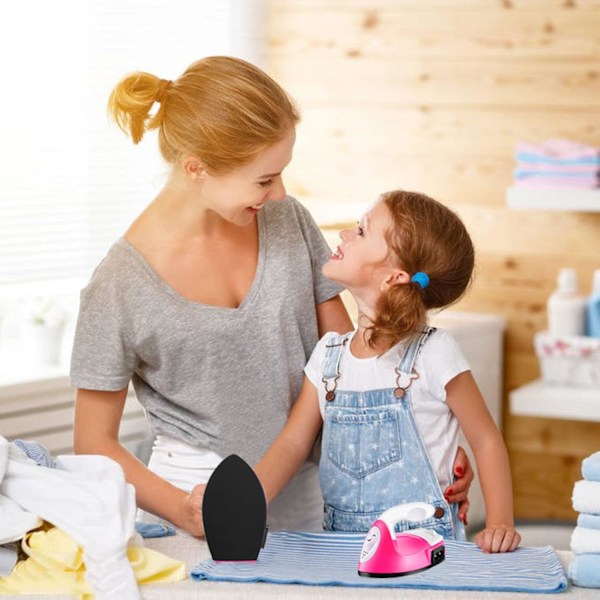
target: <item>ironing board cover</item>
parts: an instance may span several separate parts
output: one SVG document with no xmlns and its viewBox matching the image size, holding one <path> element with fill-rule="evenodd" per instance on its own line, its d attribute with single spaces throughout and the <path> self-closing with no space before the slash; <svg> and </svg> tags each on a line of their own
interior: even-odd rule
<svg viewBox="0 0 600 600">
<path fill-rule="evenodd" d="M 200 580 L 336 586 L 462 590 L 510 591 L 536 593 L 552 593 L 567 590 L 567 579 L 557 554 L 551 547 L 521 548 L 511 553 L 499 554 L 485 554 L 473 543 L 446 540 L 446 561 L 425 571 L 394 578 L 361 578 L 357 572 L 358 561 L 365 535 L 361 533 L 315 533 L 282 531 L 270 533 L 266 545 L 255 563 L 217 563 L 208 560 L 199 564 L 190 572 L 193 579 Z"/>
</svg>

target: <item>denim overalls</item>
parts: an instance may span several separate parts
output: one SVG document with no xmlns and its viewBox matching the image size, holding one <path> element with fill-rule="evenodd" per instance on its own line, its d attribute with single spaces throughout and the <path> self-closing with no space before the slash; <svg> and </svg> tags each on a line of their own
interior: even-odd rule
<svg viewBox="0 0 600 600">
<path fill-rule="evenodd" d="M 413 367 L 419 351 L 435 329 L 427 328 L 409 344 L 397 368 L 397 387 L 360 392 L 336 390 L 340 360 L 351 334 L 334 337 L 327 346 L 322 379 L 327 393 L 324 411 L 324 422 L 320 472 L 320 481 L 325 503 L 324 526 L 325 530 L 366 532 L 383 511 L 398 504 L 415 501 L 428 502 L 436 508 L 434 517 L 418 523 L 400 522 L 397 531 L 422 527 L 433 529 L 448 539 L 465 539 L 464 526 L 457 518 L 458 504 L 451 505 L 446 502 L 415 422 L 411 407 L 410 384 L 419 377 Z"/>
</svg>

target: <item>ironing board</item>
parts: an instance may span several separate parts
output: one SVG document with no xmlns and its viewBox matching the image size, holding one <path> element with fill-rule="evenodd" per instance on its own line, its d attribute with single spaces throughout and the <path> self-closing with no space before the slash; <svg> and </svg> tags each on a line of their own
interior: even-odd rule
<svg viewBox="0 0 600 600">
<path fill-rule="evenodd" d="M 143 598 L 150 600 L 189 600 L 202 597 L 207 598 L 235 600 L 260 600 L 267 598 L 293 600 L 343 600 L 364 599 L 378 593 L 377 590 L 343 587 L 321 587 L 297 585 L 283 585 L 256 583 L 239 584 L 204 581 L 198 582 L 189 579 L 175 584 L 145 586 L 141 588 Z M 498 592 L 464 591 L 440 591 L 417 589 L 388 589 L 378 591 L 390 600 L 447 600 L 455 598 L 459 600 L 516 600 L 552 598 L 556 600 L 599 600 L 600 591 L 570 586 L 567 591 L 557 594 L 533 594 Z M 175 537 L 150 539 L 145 541 L 146 546 L 157 550 L 185 562 L 189 570 L 202 561 L 210 559 L 210 553 L 205 543 L 179 531 Z M 565 569 L 573 556 L 570 552 L 558 551 L 559 556 Z"/>
<path fill-rule="evenodd" d="M 196 600 L 200 598 L 208 598 L 216 600 L 282 600 L 364 600 L 368 598 L 377 597 L 378 593 L 385 596 L 386 600 L 482 600 L 599 600 L 600 590 L 581 588 L 570 586 L 565 592 L 557 594 L 533 594 L 498 592 L 464 591 L 460 592 L 402 588 L 381 590 L 343 587 L 321 587 L 297 585 L 284 585 L 253 583 L 244 584 L 212 582 L 208 581 L 198 582 L 188 579 L 179 583 L 150 585 L 141 587 L 142 597 L 146 600 Z M 145 539 L 145 545 L 171 557 L 185 562 L 189 571 L 200 562 L 210 559 L 210 552 L 205 542 L 180 531 L 176 536 L 150 539 Z M 73 600 L 73 596 L 26 596 L 31 600 Z M 557 551 L 565 569 L 572 558 L 572 553 L 565 551 Z"/>
</svg>

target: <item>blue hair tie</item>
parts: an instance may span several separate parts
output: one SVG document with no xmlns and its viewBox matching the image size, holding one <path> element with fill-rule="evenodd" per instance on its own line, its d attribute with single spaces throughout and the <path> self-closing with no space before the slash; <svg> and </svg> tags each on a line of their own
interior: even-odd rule
<svg viewBox="0 0 600 600">
<path fill-rule="evenodd" d="M 429 277 L 426 273 L 422 272 L 417 272 L 411 277 L 411 281 L 419 284 L 421 288 L 422 289 L 423 289 L 428 286 L 430 281 Z"/>
</svg>

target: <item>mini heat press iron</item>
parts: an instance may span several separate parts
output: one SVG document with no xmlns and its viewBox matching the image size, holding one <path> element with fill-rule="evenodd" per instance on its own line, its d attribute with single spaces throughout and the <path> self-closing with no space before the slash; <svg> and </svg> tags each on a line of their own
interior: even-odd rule
<svg viewBox="0 0 600 600">
<path fill-rule="evenodd" d="M 445 557 L 445 549 L 443 539 L 436 531 L 420 528 L 395 534 L 395 525 L 401 521 L 417 522 L 430 518 L 434 515 L 434 507 L 429 504 L 417 502 L 398 505 L 385 511 L 373 524 L 364 541 L 358 567 L 358 575 L 370 577 L 390 577 L 404 575 L 427 569 L 443 561 Z"/>
<path fill-rule="evenodd" d="M 206 539 L 213 561 L 255 561 L 265 542 L 268 529 L 266 525 L 267 511 L 267 504 L 263 488 L 252 468 L 239 456 L 232 454 L 223 460 L 213 472 L 207 484 L 203 498 L 202 511 Z"/>
</svg>

